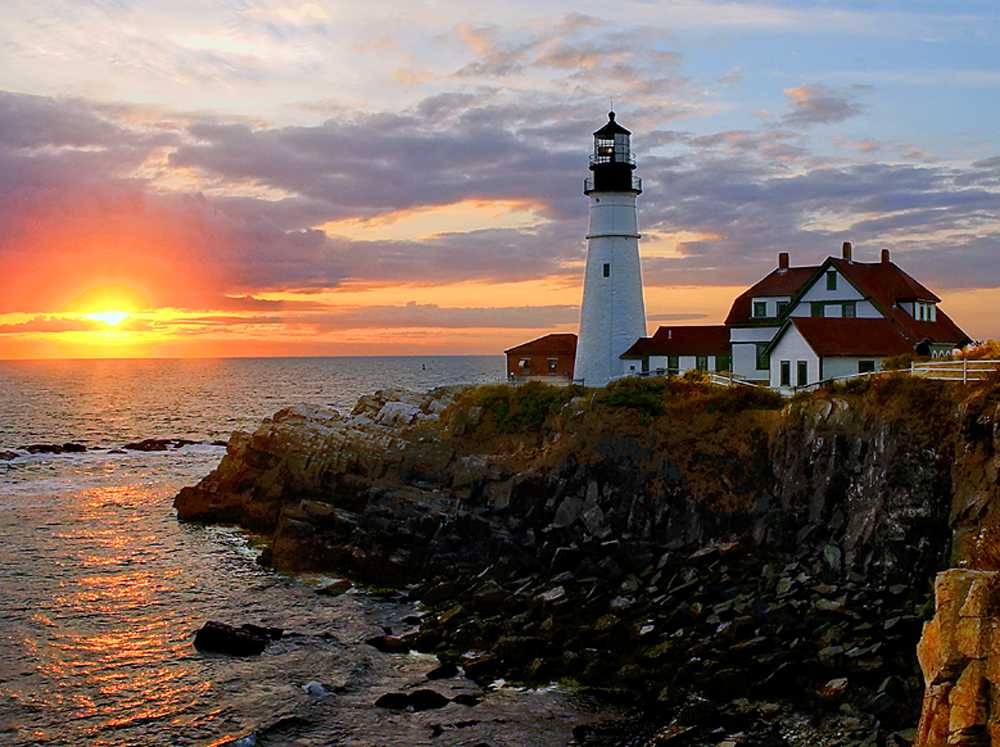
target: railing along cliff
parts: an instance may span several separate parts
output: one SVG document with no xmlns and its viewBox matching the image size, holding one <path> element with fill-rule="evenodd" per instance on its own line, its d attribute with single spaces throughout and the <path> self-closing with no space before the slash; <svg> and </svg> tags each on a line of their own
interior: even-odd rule
<svg viewBox="0 0 1000 747">
<path fill-rule="evenodd" d="M 910 372 L 913 376 L 937 380 L 966 383 L 982 381 L 1000 369 L 1000 360 L 988 360 L 962 359 L 945 361 L 915 362 L 911 363 Z"/>
</svg>

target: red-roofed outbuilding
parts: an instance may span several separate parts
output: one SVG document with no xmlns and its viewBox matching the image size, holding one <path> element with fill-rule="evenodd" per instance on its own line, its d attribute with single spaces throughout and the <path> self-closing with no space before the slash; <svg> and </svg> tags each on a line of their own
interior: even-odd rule
<svg viewBox="0 0 1000 747">
<path fill-rule="evenodd" d="M 572 380 L 573 376 L 577 342 L 577 335 L 573 334 L 556 333 L 547 335 L 511 348 L 505 351 L 507 362 L 507 374 L 509 380 L 533 378 L 539 377 Z"/>
<path fill-rule="evenodd" d="M 632 373 L 642 372 L 675 375 L 694 369 L 705 371 L 730 371 L 730 355 L 729 328 L 722 325 L 708 326 L 661 326 L 651 338 L 641 338 L 620 357 L 626 361 L 626 368 Z"/>
</svg>

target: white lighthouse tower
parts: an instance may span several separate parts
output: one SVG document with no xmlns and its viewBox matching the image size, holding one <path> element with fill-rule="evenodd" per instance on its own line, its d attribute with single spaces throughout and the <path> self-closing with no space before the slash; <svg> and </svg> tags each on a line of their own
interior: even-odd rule
<svg viewBox="0 0 1000 747">
<path fill-rule="evenodd" d="M 641 192 L 641 180 L 633 174 L 635 161 L 630 149 L 630 132 L 616 123 L 614 112 L 609 112 L 609 123 L 594 133 L 594 151 L 590 158 L 590 169 L 594 174 L 585 181 L 584 194 L 590 197 L 590 224 L 580 330 L 573 377 L 587 386 L 602 386 L 624 373 L 624 362 L 618 357 L 641 337 L 646 337 L 646 327 L 638 243 L 639 236 L 636 215 L 636 198 Z"/>
</svg>

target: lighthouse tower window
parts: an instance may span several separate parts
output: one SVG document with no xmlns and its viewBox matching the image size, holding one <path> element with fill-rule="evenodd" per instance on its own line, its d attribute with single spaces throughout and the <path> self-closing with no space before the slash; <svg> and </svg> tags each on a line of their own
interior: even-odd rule
<svg viewBox="0 0 1000 747">
<path fill-rule="evenodd" d="M 610 265 L 609 263 L 605 263 L 604 265 L 603 263 L 603 277 L 609 277 L 610 275 Z"/>
</svg>

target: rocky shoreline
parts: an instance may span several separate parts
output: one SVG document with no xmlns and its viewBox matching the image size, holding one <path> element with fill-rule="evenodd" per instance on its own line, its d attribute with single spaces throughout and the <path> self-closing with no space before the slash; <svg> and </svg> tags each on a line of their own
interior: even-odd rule
<svg viewBox="0 0 1000 747">
<path fill-rule="evenodd" d="M 424 650 L 483 684 L 498 678 L 529 686 L 560 682 L 637 708 L 636 719 L 616 733 L 580 730 L 578 744 L 909 744 L 914 737 L 924 689 L 915 652 L 923 623 L 933 612 L 932 581 L 949 562 L 953 484 L 953 465 L 964 421 L 940 384 L 888 381 L 856 390 L 838 390 L 782 403 L 763 395 L 721 391 L 697 383 L 627 384 L 604 391 L 484 388 L 415 394 L 396 390 L 363 397 L 349 418 L 323 408 L 302 406 L 279 412 L 252 434 L 234 433 L 220 467 L 174 500 L 181 520 L 239 524 L 270 538 L 260 561 L 288 571 L 335 570 L 363 583 L 402 589 L 426 611 L 414 629 L 371 640 L 384 651 Z"/>
</svg>

